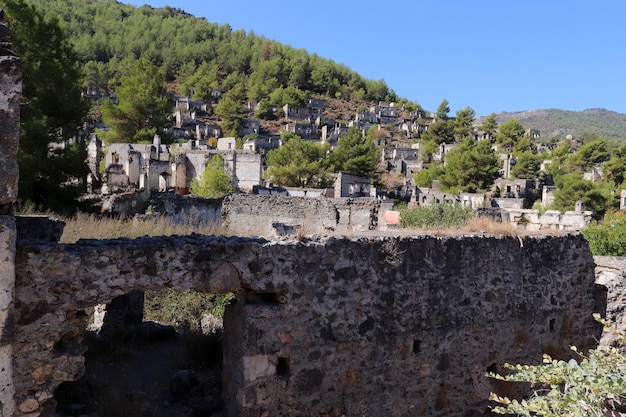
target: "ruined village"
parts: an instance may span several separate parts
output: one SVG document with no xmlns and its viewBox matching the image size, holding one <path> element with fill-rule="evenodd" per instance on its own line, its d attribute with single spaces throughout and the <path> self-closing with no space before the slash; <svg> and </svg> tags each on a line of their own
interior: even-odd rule
<svg viewBox="0 0 626 417">
<path fill-rule="evenodd" d="M 261 129 L 261 120 L 252 118 L 258 104 L 250 103 L 245 107 L 248 116 L 237 134 L 246 141 L 238 148 L 236 137 L 223 137 L 219 122 L 202 117 L 210 106 L 216 106 L 222 93 L 214 89 L 211 102 L 199 102 L 184 96 L 171 95 L 173 125 L 167 132 L 173 139 L 173 144 L 163 144 L 159 135 L 155 136 L 152 144 L 116 143 L 103 146 L 97 131 L 88 135 L 89 166 L 91 171 L 88 182 L 91 193 L 102 198 L 102 211 L 126 215 L 144 214 L 148 206 L 162 209 L 161 214 L 178 214 L 192 205 L 202 212 L 199 206 L 212 204 L 195 199 L 174 198 L 170 194 L 189 195 L 191 181 L 200 179 L 209 161 L 214 155 L 220 155 L 240 201 L 243 195 L 324 198 L 328 203 L 342 205 L 342 199 L 370 199 L 375 216 L 360 223 L 354 222 L 348 227 L 309 226 L 310 233 L 324 233 L 379 229 L 397 226 L 397 214 L 393 213 L 393 200 L 407 200 L 409 208 L 436 203 L 460 204 L 464 207 L 489 211 L 490 215 L 530 231 L 547 230 L 579 230 L 591 222 L 593 213 L 577 202 L 575 209 L 564 213 L 552 210 L 542 212 L 533 206 L 538 200 L 544 209 L 554 201 L 554 186 L 540 185 L 531 180 L 511 178 L 511 168 L 517 162 L 511 153 L 499 154 L 501 162 L 500 176 L 488 193 L 447 193 L 439 190 L 435 184 L 429 188 L 414 185 L 412 176 L 424 166 L 417 140 L 434 120 L 434 116 L 421 110 L 410 112 L 409 117 L 392 103 L 381 102 L 365 110 L 356 111 L 349 123 L 338 123 L 326 113 L 326 100 L 310 99 L 306 107 L 284 106 L 280 123 L 285 131 L 294 133 L 307 141 L 329 144 L 334 147 L 349 128 L 356 127 L 364 136 L 372 128 L 395 132 L 397 136 L 379 139 L 381 160 L 379 165 L 396 180 L 387 191 L 377 190 L 370 179 L 343 172 L 336 173 L 334 187 L 326 189 L 276 187 L 265 174 L 267 153 L 281 146 L 281 133 Z M 274 223 L 282 225 L 272 232 L 279 234 L 302 227 L 307 210 L 293 199 L 273 200 L 300 207 Z M 432 158 L 445 165 L 447 152 L 459 145 L 442 143 Z M 476 125 L 472 135 L 476 141 L 490 139 Z M 601 172 L 595 170 L 584 175 L 586 179 L 601 179 Z M 99 98 L 98 92 L 88 91 L 87 96 L 95 99 Z M 212 219 L 218 220 L 222 212 L 213 210 Z M 621 207 L 626 205 L 626 191 L 622 191 Z M 167 209 L 157 202 L 165 199 L 170 201 Z M 539 132 L 528 129 L 527 135 L 539 136 Z M 263 215 L 269 215 L 276 210 L 269 206 Z M 258 209 L 266 204 L 251 203 Z M 270 106 L 270 111 L 278 112 L 277 106 Z M 96 188 L 90 184 L 102 184 Z"/>
<path fill-rule="evenodd" d="M 505 372 L 505 363 L 540 363 L 545 353 L 569 368 L 577 368 L 578 353 L 600 346 L 614 351 L 615 342 L 592 317 L 596 313 L 624 329 L 626 266 L 625 258 L 593 256 L 585 237 L 576 231 L 589 223 L 591 215 L 580 202 L 571 213 L 545 212 L 529 209 L 537 199 L 547 204 L 552 190 L 509 178 L 513 157 L 502 154 L 502 177 L 487 194 L 449 194 L 412 185 L 411 175 L 420 169 L 419 148 L 396 146 L 382 151 L 381 164 L 404 179 L 389 195 L 374 189 L 371 180 L 338 172 L 333 189 L 293 189 L 273 186 L 264 175 L 264 154 L 280 145 L 280 134 L 264 135 L 256 121 L 246 122 L 247 135 L 257 135 L 238 149 L 236 138 L 222 137 L 219 127 L 200 122 L 198 114 L 206 104 L 175 96 L 173 136 L 181 140 L 166 146 L 157 135 L 151 144 L 111 144 L 104 149 L 95 132 L 83 135 L 89 141 L 90 191 L 108 213 L 131 215 L 152 211 L 173 217 L 197 215 L 236 225 L 242 235 L 220 236 L 199 234 L 113 239 L 82 239 L 74 243 L 60 243 L 64 222 L 51 216 L 16 216 L 22 83 L 21 58 L 11 50 L 7 29 L 0 23 L 0 317 L 0 417 L 90 416 L 225 417 L 315 416 L 320 417 L 397 416 L 469 417 L 491 415 L 493 395 L 530 397 L 534 387 L 508 384 L 485 374 Z M 163 391 L 140 390 L 136 375 L 125 374 L 126 358 L 138 355 L 138 334 L 126 332 L 124 349 L 105 345 L 108 361 L 100 368 L 88 368 L 89 342 L 105 339 L 107 330 L 120 340 L 125 330 L 150 329 L 149 348 L 172 335 L 172 327 L 143 322 L 143 292 L 157 292 L 164 289 L 233 296 L 224 313 L 217 378 L 179 368 Z M 571 233 L 439 235 L 396 231 L 393 198 L 405 199 L 412 207 L 445 201 L 487 211 L 527 230 L 563 230 Z M 285 108 L 285 127 L 310 140 L 335 143 L 348 126 L 337 126 L 331 131 L 315 121 L 324 113 L 324 101 L 315 99 L 305 108 Z M 221 155 L 236 192 L 218 201 L 187 196 L 193 179 L 199 177 L 214 154 Z M 353 123 L 361 129 L 388 124 L 406 127 L 409 136 L 429 127 L 425 113 L 403 121 L 392 104 L 381 103 L 355 115 Z M 174 354 L 169 350 L 169 357 L 142 356 L 143 382 L 155 383 Z M 621 396 L 599 399 L 603 415 L 623 415 Z M 93 412 L 81 392 L 116 394 L 98 399 L 110 414 Z M 435 156 L 444 162 L 450 147 L 444 144 Z M 298 228 L 319 235 L 303 237 Z M 66 394 L 69 383 L 78 389 Z"/>
</svg>

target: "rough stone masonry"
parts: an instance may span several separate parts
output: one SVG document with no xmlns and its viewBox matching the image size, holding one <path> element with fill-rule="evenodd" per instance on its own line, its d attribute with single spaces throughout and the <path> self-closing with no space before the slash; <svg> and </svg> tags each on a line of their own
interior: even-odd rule
<svg viewBox="0 0 626 417">
<path fill-rule="evenodd" d="M 167 287 L 219 294 L 236 292 L 236 302 L 228 307 L 225 318 L 223 396 L 228 416 L 407 416 L 411 415 L 446 416 L 480 415 L 486 411 L 489 392 L 503 388 L 483 376 L 487 370 L 499 370 L 504 363 L 538 363 L 543 352 L 566 358 L 571 344 L 589 348 L 599 334 L 591 313 L 602 307 L 594 286 L 594 262 L 585 240 L 579 234 L 558 237 L 416 236 L 360 236 L 276 241 L 194 235 L 188 236 L 82 241 L 68 245 L 19 241 L 16 258 L 15 332 L 13 336 L 15 385 L 18 407 L 35 413 L 53 406 L 52 392 L 63 381 L 77 379 L 83 373 L 81 334 L 88 321 L 84 310 L 135 289 L 152 291 Z"/>
<path fill-rule="evenodd" d="M 13 206 L 17 199 L 18 181 L 17 151 L 19 139 L 19 129 L 20 123 L 19 102 L 21 94 L 21 61 L 12 50 L 10 42 L 9 31 L 4 22 L 4 11 L 0 8 L 0 416 L 12 416 L 15 410 L 12 365 L 11 328 L 10 324 L 11 320 L 14 282 L 15 278 L 14 263 L 16 232 L 15 220 L 13 214 Z"/>
<path fill-rule="evenodd" d="M 486 370 L 497 370 L 505 362 L 538 363 L 543 352 L 564 356 L 570 344 L 588 348 L 599 333 L 590 315 L 605 308 L 594 285 L 594 263 L 585 240 L 579 235 L 528 238 L 476 236 L 445 237 L 423 236 L 359 236 L 277 241 L 192 235 L 173 237 L 82 241 L 71 245 L 22 238 L 16 248 L 16 222 L 12 212 L 18 190 L 16 156 L 19 133 L 20 64 L 9 46 L 6 26 L 0 29 L 0 416 L 34 417 L 54 414 L 54 389 L 63 381 L 78 379 L 84 370 L 82 332 L 87 322 L 86 309 L 136 289 L 155 290 L 164 286 L 215 293 L 236 292 L 237 302 L 228 307 L 225 318 L 224 395 L 227 416 L 468 416 L 484 414 L 490 389 L 505 390 L 483 376 Z"/>
</svg>

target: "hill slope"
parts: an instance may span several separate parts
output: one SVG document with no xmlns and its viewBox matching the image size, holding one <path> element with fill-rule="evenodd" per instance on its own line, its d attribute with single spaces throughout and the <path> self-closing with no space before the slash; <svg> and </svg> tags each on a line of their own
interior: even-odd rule
<svg viewBox="0 0 626 417">
<path fill-rule="evenodd" d="M 398 97 L 383 80 L 367 80 L 347 67 L 301 49 L 297 49 L 243 30 L 233 30 L 228 24 L 218 25 L 171 7 L 153 8 L 149 6 L 136 7 L 109 0 L 26 0 L 47 16 L 57 16 L 85 69 L 85 84 L 103 90 L 114 87 L 120 76 L 126 72 L 134 59 L 147 58 L 162 70 L 170 86 L 175 86 L 180 94 L 194 94 L 196 99 L 208 100 L 213 89 L 224 91 L 236 90 L 239 98 L 255 101 L 272 98 L 273 104 L 283 105 L 287 95 L 294 95 L 293 89 L 358 102 L 376 102 L 380 100 L 399 102 L 408 101 Z M 275 91 L 288 88 L 289 92 L 272 96 Z"/>
<path fill-rule="evenodd" d="M 502 112 L 495 117 L 499 123 L 515 118 L 526 128 L 539 130 L 543 139 L 557 138 L 561 139 L 568 135 L 572 135 L 575 139 L 585 133 L 626 141 L 626 114 L 618 113 L 604 109 L 589 109 L 579 112 L 554 109 L 546 109 L 517 112 Z M 481 124 L 485 117 L 476 119 L 476 124 Z"/>
</svg>

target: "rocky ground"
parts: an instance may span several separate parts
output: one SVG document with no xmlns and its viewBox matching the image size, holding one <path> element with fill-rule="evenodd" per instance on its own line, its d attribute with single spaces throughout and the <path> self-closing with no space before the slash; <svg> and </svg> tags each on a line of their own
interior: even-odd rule
<svg viewBox="0 0 626 417">
<path fill-rule="evenodd" d="M 56 390 L 55 397 L 58 403 L 56 416 L 107 417 L 214 417 L 221 416 L 221 333 L 206 335 L 188 332 L 183 334 L 176 333 L 172 327 L 145 322 L 135 331 L 116 338 L 104 338 L 94 333 L 86 334 L 85 344 L 90 348 L 85 354 L 86 373 L 79 381 L 63 384 Z"/>
</svg>

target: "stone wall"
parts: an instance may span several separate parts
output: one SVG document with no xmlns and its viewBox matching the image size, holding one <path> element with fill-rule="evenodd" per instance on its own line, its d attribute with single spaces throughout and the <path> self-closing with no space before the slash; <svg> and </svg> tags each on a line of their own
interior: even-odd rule
<svg viewBox="0 0 626 417">
<path fill-rule="evenodd" d="M 207 199 L 195 196 L 172 193 L 154 193 L 150 201 L 152 206 L 153 213 L 170 217 L 176 223 L 182 223 L 190 221 L 199 222 L 216 222 L 221 223 L 222 199 Z"/>
<path fill-rule="evenodd" d="M 17 152 L 19 140 L 21 83 L 22 77 L 20 60 L 12 50 L 8 29 L 4 22 L 4 12 L 0 7 L 0 416 L 12 416 L 15 410 L 12 360 L 13 352 L 11 341 L 12 334 L 13 296 L 15 276 L 14 260 L 16 239 L 17 235 L 13 207 L 17 199 L 18 187 L 18 177 Z"/>
<path fill-rule="evenodd" d="M 224 199 L 222 211 L 222 216 L 226 230 L 234 230 L 239 234 L 245 236 L 257 235 L 264 236 L 274 236 L 286 233 L 315 234 L 350 233 L 377 229 L 380 203 L 374 198 L 342 198 L 338 199 L 289 197 L 274 195 L 241 195 L 233 194 Z"/>
<path fill-rule="evenodd" d="M 564 213 L 553 210 L 549 210 L 542 214 L 538 210 L 528 209 L 504 209 L 502 212 L 502 220 L 510 223 L 518 227 L 522 227 L 528 231 L 555 230 L 576 231 L 585 228 L 592 220 L 592 211 L 568 211 Z"/>
<path fill-rule="evenodd" d="M 135 289 L 154 291 L 164 286 L 213 293 L 237 292 L 237 301 L 227 308 L 225 320 L 224 399 L 228 416 L 303 416 L 418 415 L 465 416 L 484 412 L 489 392 L 500 387 L 483 376 L 486 370 L 497 370 L 505 362 L 537 363 L 544 351 L 563 358 L 571 344 L 589 348 L 598 334 L 590 313 L 603 307 L 594 286 L 594 263 L 585 240 L 579 235 L 555 237 L 484 237 L 374 236 L 363 234 L 349 238 L 329 237 L 312 240 L 269 240 L 199 236 L 80 241 L 71 245 L 29 243 L 18 247 L 16 262 L 16 325 L 13 343 L 18 354 L 15 358 L 15 382 L 19 407 L 36 406 L 35 413 L 52 406 L 51 394 L 60 382 L 78 378 L 83 370 L 81 335 L 87 322 L 84 310 Z"/>
<path fill-rule="evenodd" d="M 607 295 L 607 302 L 606 319 L 613 324 L 619 329 L 626 331 L 626 257 L 595 256 L 594 260 L 596 264 L 596 283 L 605 288 Z M 608 334 L 603 334 L 600 342 L 604 345 L 610 345 L 614 340 L 614 335 Z"/>
</svg>

